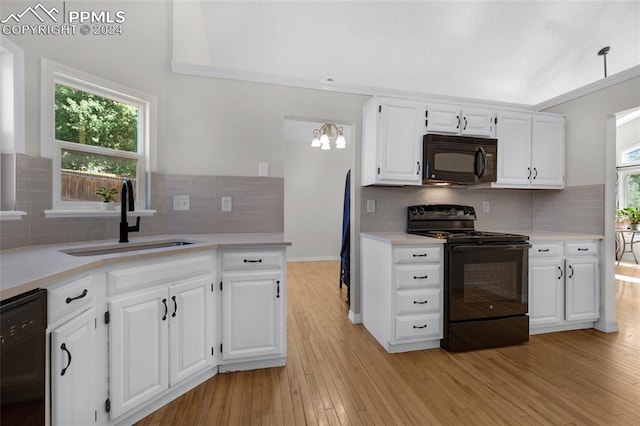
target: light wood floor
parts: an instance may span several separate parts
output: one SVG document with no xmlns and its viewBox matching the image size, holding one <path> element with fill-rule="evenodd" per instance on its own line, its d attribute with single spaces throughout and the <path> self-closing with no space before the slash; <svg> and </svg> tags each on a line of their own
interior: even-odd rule
<svg viewBox="0 0 640 426">
<path fill-rule="evenodd" d="M 289 263 L 288 359 L 286 367 L 218 375 L 141 421 L 138 425 L 303 425 L 327 424 L 380 425 L 489 424 L 640 425 L 640 284 L 618 281 L 617 288 L 618 333 L 607 334 L 589 330 L 532 336 L 529 343 L 516 346 L 461 353 L 451 353 L 438 349 L 390 355 L 384 351 L 362 325 L 354 325 L 348 320 L 344 289 L 338 290 L 338 262 Z"/>
</svg>

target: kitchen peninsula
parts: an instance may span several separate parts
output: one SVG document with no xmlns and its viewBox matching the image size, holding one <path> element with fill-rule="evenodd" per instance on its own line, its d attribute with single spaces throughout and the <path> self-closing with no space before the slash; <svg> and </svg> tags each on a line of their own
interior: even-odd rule
<svg viewBox="0 0 640 426">
<path fill-rule="evenodd" d="M 50 398 L 52 424 L 131 424 L 220 372 L 284 366 L 286 362 L 286 248 L 292 244 L 284 241 L 282 234 L 191 234 L 132 238 L 130 243 L 118 245 L 112 241 L 35 246 L 3 251 L 1 259 L 2 276 L 1 299 L 5 300 L 38 288 L 47 289 L 47 336 L 50 348 Z"/>
</svg>

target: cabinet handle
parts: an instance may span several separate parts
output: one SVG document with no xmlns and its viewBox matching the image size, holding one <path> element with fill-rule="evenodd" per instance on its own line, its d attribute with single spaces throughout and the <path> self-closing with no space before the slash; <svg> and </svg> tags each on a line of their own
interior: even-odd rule
<svg viewBox="0 0 640 426">
<path fill-rule="evenodd" d="M 429 255 L 426 253 L 422 254 L 413 254 L 411 255 L 415 258 L 416 257 L 426 257 Z"/>
<path fill-rule="evenodd" d="M 568 278 L 572 278 L 574 274 L 574 271 L 571 265 L 568 265 L 571 273 L 568 277 Z"/>
<path fill-rule="evenodd" d="M 587 248 L 578 248 L 577 251 L 583 251 L 587 252 L 590 250 Z"/>
<path fill-rule="evenodd" d="M 427 324 L 422 325 L 424 326 L 419 326 L 413 325 L 413 328 L 416 329 L 423 329 L 427 327 Z"/>
<path fill-rule="evenodd" d="M 538 171 L 537 173 L 537 168 L 534 167 L 533 170 L 534 170 L 534 174 L 533 179 L 535 180 L 537 177 Z"/>
<path fill-rule="evenodd" d="M 276 297 L 279 298 L 280 298 L 280 281 L 278 281 L 280 280 L 276 281 L 277 287 L 277 293 Z"/>
<path fill-rule="evenodd" d="M 246 263 L 262 263 L 262 259 L 256 259 L 258 260 L 250 259 L 244 259 L 243 262 Z"/>
<path fill-rule="evenodd" d="M 558 268 L 560 274 L 558 278 L 558 280 L 562 278 L 563 276 L 563 271 L 561 267 L 559 265 Z"/>
<path fill-rule="evenodd" d="M 466 130 L 467 124 L 467 119 L 468 118 L 464 117 L 464 123 L 463 130 Z"/>
<path fill-rule="evenodd" d="M 530 179 L 531 177 L 532 172 L 530 167 L 526 168 L 528 169 L 528 175 L 527 179 Z"/>
<path fill-rule="evenodd" d="M 413 276 L 413 279 L 427 279 L 428 277 L 428 275 L 423 275 L 425 276 Z"/>
<path fill-rule="evenodd" d="M 72 297 L 67 297 L 66 299 L 66 303 L 68 304 L 75 300 L 77 300 L 83 298 L 88 295 L 88 290 L 86 289 L 84 289 L 82 293 L 78 296 L 71 298 Z"/>
<path fill-rule="evenodd" d="M 420 162 L 418 160 L 417 165 L 417 173 L 415 174 L 419 175 L 420 174 L 421 166 Z"/>
<path fill-rule="evenodd" d="M 172 317 L 174 317 L 176 316 L 178 307 L 177 304 L 176 296 L 172 296 L 172 300 L 174 304 L 174 312 L 172 313 Z"/>
<path fill-rule="evenodd" d="M 428 300 L 422 301 L 423 302 L 415 301 L 414 299 L 413 304 L 427 304 L 428 302 Z"/>
<path fill-rule="evenodd" d="M 538 249 L 538 252 L 548 252 L 551 250 L 547 248 L 548 249 Z"/>
<path fill-rule="evenodd" d="M 460 117 L 458 114 L 457 119 L 457 124 L 456 129 L 459 129 L 460 127 L 461 122 Z"/>
<path fill-rule="evenodd" d="M 163 316 L 162 321 L 165 321 L 167 318 L 168 310 L 167 299 L 165 298 L 161 300 L 164 305 L 165 311 Z"/>
<path fill-rule="evenodd" d="M 66 366 L 62 369 L 60 375 L 63 376 L 65 375 L 67 370 L 71 364 L 72 358 L 70 351 L 67 349 L 66 344 L 67 343 L 62 343 L 60 349 L 65 352 L 67 353 L 68 358 L 68 362 Z"/>
</svg>

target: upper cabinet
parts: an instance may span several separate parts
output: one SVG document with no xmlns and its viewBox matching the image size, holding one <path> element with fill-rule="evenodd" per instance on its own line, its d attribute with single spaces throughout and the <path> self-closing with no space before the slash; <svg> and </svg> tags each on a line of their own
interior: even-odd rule
<svg viewBox="0 0 640 426">
<path fill-rule="evenodd" d="M 465 108 L 454 105 L 438 104 L 429 104 L 426 111 L 426 130 L 430 133 L 446 133 L 460 135 L 486 137 L 493 137 L 495 134 L 495 113 L 488 110 L 469 108 Z"/>
<path fill-rule="evenodd" d="M 565 177 L 565 122 L 563 117 L 554 115 L 507 112 L 500 112 L 497 116 L 498 162 L 498 180 L 491 186 L 503 188 L 536 188 L 559 189 L 564 187 Z"/>
<path fill-rule="evenodd" d="M 425 118 L 426 104 L 422 102 L 379 97 L 375 96 L 363 107 L 362 166 L 362 185 L 422 185 L 422 139 L 426 131 Z"/>
</svg>

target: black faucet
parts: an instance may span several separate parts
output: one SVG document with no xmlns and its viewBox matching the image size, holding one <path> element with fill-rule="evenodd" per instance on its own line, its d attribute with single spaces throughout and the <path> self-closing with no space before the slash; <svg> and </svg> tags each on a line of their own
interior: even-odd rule
<svg viewBox="0 0 640 426">
<path fill-rule="evenodd" d="M 121 198 L 121 211 L 120 234 L 119 242 L 124 243 L 128 242 L 128 232 L 139 232 L 140 216 L 137 217 L 135 226 L 129 226 L 127 222 L 127 211 L 135 211 L 134 200 L 134 196 L 132 184 L 129 179 L 125 179 L 122 187 Z"/>
</svg>

